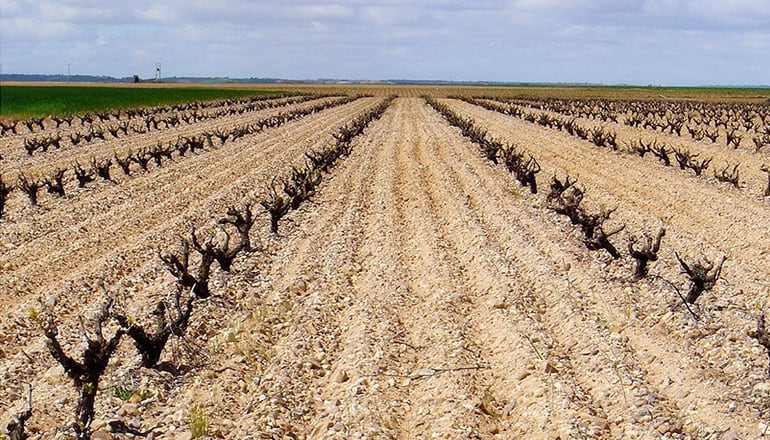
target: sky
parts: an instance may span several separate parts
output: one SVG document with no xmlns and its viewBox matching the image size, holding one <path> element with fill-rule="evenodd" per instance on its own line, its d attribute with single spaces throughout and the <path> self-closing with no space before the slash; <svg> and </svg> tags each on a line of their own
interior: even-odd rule
<svg viewBox="0 0 770 440">
<path fill-rule="evenodd" d="M 380 80 L 395 79 L 470 81 L 593 83 L 652 85 L 770 85 L 770 0 L 474 0 L 345 0 L 335 1 L 293 0 L 118 0 L 0 0 L 0 70 L 4 73 L 77 74 L 151 78 L 159 61 L 163 77 L 201 77 Z"/>
</svg>

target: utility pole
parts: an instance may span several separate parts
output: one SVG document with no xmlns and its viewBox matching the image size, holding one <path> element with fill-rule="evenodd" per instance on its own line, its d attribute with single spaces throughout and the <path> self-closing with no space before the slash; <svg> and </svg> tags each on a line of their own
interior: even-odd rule
<svg viewBox="0 0 770 440">
<path fill-rule="evenodd" d="M 67 63 L 67 83 L 70 83 L 70 79 L 71 65 L 70 63 Z"/>
</svg>

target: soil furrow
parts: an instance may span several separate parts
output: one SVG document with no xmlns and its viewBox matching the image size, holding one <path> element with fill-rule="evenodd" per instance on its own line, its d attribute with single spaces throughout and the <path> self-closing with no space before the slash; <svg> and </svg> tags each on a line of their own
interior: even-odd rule
<svg viewBox="0 0 770 440">
<path fill-rule="evenodd" d="M 407 400 L 408 408 L 401 426 L 400 438 L 411 438 L 432 435 L 455 437 L 470 437 L 480 435 L 487 423 L 486 416 L 478 408 L 474 400 L 480 393 L 476 386 L 478 370 L 486 367 L 480 358 L 476 344 L 468 335 L 467 317 L 460 313 L 456 304 L 463 292 L 457 281 L 456 268 L 452 267 L 444 245 L 438 218 L 432 209 L 422 175 L 424 166 L 419 163 L 416 150 L 425 142 L 434 142 L 428 135 L 416 111 L 420 100 L 407 100 L 408 110 L 402 138 L 398 141 L 397 162 L 396 208 L 403 222 L 395 225 L 401 242 L 399 260 L 408 291 L 404 293 L 415 303 L 401 318 L 408 331 L 410 344 L 422 348 L 416 352 L 416 371 L 399 371 L 408 377 L 402 382 L 409 387 Z"/>
<path fill-rule="evenodd" d="M 208 202 L 211 196 L 225 197 L 224 203 L 234 203 L 244 196 L 242 192 L 246 184 L 258 184 L 252 177 L 257 171 L 274 166 L 270 163 L 274 158 L 301 155 L 307 144 L 293 145 L 286 149 L 281 141 L 266 145 L 247 140 L 240 144 L 217 150 L 190 160 L 173 163 L 155 173 L 132 180 L 118 195 L 118 200 L 108 198 L 88 207 L 89 214 L 83 216 L 83 220 L 28 243 L 36 251 L 36 255 L 25 254 L 34 264 L 19 260 L 18 253 L 25 251 L 26 246 L 5 253 L 0 260 L 0 264 L 12 264 L 14 279 L 24 282 L 25 288 L 33 288 L 47 282 L 43 276 L 53 264 L 60 273 L 69 273 L 94 259 L 93 252 L 114 251 L 119 244 L 132 243 L 149 232 L 156 236 L 161 231 L 152 231 L 154 227 L 170 220 L 177 221 L 176 216 L 203 202 Z M 320 140 L 351 114 L 355 114 L 369 103 L 360 101 L 334 113 L 336 118 L 323 120 L 323 125 L 314 130 Z M 0 282 L 11 287 L 15 285 L 0 276 Z M 141 200 L 140 209 L 136 209 L 137 199 Z M 96 226 L 110 224 L 107 228 Z"/>
<path fill-rule="evenodd" d="M 0 135 L 0 144 L 4 145 L 11 141 L 19 141 L 29 136 L 52 135 L 58 132 L 65 134 L 75 130 L 86 130 L 120 122 L 137 123 L 144 123 L 144 117 L 157 118 L 164 118 L 168 116 L 178 115 L 180 111 L 170 108 L 173 106 L 158 106 L 133 109 L 129 111 L 142 110 L 146 112 L 129 117 L 126 109 L 121 110 L 118 120 L 111 115 L 109 121 L 102 121 L 97 117 L 92 117 L 93 122 L 86 121 L 80 118 L 86 116 L 88 112 L 73 116 L 72 125 L 65 121 L 57 128 L 55 122 L 47 118 L 43 120 L 44 130 L 31 132 L 18 120 L 19 133 L 6 132 Z M 218 100 L 214 102 L 208 102 L 206 107 L 187 110 L 196 114 L 208 116 L 222 110 L 231 108 L 240 109 L 249 104 L 234 104 L 223 102 L 227 100 Z M 290 101 L 308 95 L 297 95 L 281 97 L 265 97 L 257 102 L 281 102 Z M 36 125 L 35 129 L 40 129 Z"/>
<path fill-rule="evenodd" d="M 628 426 L 629 431 L 616 425 L 642 409 L 632 409 L 634 396 L 631 391 L 655 394 L 654 387 L 645 381 L 628 353 L 629 347 L 622 343 L 617 331 L 611 331 L 605 323 L 605 310 L 597 310 L 580 298 L 580 292 L 573 291 L 568 275 L 557 269 L 560 261 L 575 260 L 573 256 L 551 246 L 562 232 L 544 222 L 540 224 L 519 220 L 533 217 L 531 205 L 526 199 L 531 196 L 519 190 L 514 198 L 507 185 L 518 186 L 512 177 L 499 168 L 493 168 L 476 153 L 474 145 L 461 141 L 459 147 L 454 143 L 435 152 L 444 161 L 449 172 L 441 188 L 454 188 L 468 199 L 459 206 L 447 207 L 448 212 L 469 211 L 457 227 L 467 224 L 475 246 L 460 242 L 456 245 L 455 255 L 464 255 L 469 247 L 475 247 L 468 274 L 482 282 L 486 280 L 493 285 L 504 285 L 507 279 L 509 292 L 496 292 L 488 298 L 501 309 L 514 308 L 509 313 L 519 316 L 536 317 L 533 334 L 545 335 L 549 346 L 540 350 L 549 355 L 546 364 L 551 363 L 556 376 L 570 384 L 577 396 L 585 396 L 581 415 L 595 430 L 589 434 L 592 438 L 611 425 L 614 433 L 626 436 L 652 435 L 667 422 L 674 429 L 677 417 L 671 403 L 655 402 L 656 423 L 638 427 Z M 484 257 L 490 260 L 486 270 L 476 262 Z M 579 345 L 575 335 L 590 343 Z M 578 254 L 584 252 L 571 246 L 565 247 Z M 537 236 L 551 235 L 543 240 Z M 574 318 L 565 320 L 566 315 Z"/>
<path fill-rule="evenodd" d="M 70 211 L 67 204 L 69 200 L 84 200 L 89 203 L 88 198 L 112 186 L 101 181 L 91 184 L 84 189 L 75 188 L 76 183 L 71 169 L 78 156 L 84 168 L 89 169 L 88 164 L 92 157 L 99 159 L 112 158 L 115 154 L 122 155 L 129 150 L 135 151 L 162 143 L 175 142 L 179 136 L 193 136 L 212 128 L 227 129 L 235 125 L 241 125 L 277 115 L 288 110 L 306 108 L 318 104 L 320 100 L 272 109 L 265 109 L 248 116 L 239 115 L 239 121 L 232 121 L 227 118 L 223 122 L 217 119 L 181 128 L 173 128 L 159 132 L 155 132 L 144 135 L 139 139 L 127 140 L 116 140 L 114 145 L 95 144 L 93 150 L 79 151 L 77 156 L 70 152 L 64 152 L 66 157 L 54 165 L 48 158 L 38 158 L 42 165 L 18 165 L 19 169 L 33 174 L 45 168 L 43 175 L 58 166 L 66 170 L 64 184 L 67 196 L 63 198 L 47 195 L 44 190 L 39 191 L 39 209 L 29 207 L 28 197 L 19 190 L 10 195 L 5 217 L 32 234 L 37 233 L 41 218 L 52 212 L 62 218 L 62 222 L 73 222 Z M 150 165 L 148 172 L 142 172 L 136 164 L 130 164 L 133 178 L 124 176 L 117 164 L 113 162 L 110 175 L 113 181 L 119 186 L 143 174 L 157 172 L 155 165 Z M 260 133 L 239 138 L 239 144 L 258 137 Z M 184 162 L 190 158 L 190 152 L 186 157 L 173 160 Z M 224 148 L 232 147 L 227 143 Z"/>
<path fill-rule="evenodd" d="M 0 326 L 0 382 L 11 402 L 0 404 L 0 422 L 23 405 L 26 383 L 33 387 L 30 439 L 64 437 L 77 402 L 72 382 L 50 355 L 40 328 L 41 316 L 54 315 L 65 351 L 79 359 L 84 348 L 82 332 L 106 295 L 115 299 L 115 309 L 147 330 L 158 318 L 153 308 L 179 288 L 158 257 L 194 224 L 199 233 L 211 232 L 228 206 L 251 202 L 256 221 L 250 233 L 254 251 L 240 253 L 228 273 L 215 263 L 208 283 L 212 297 L 196 300 L 189 328 L 172 336 L 160 357 L 168 372 L 139 367 L 140 356 L 129 337 L 122 340 L 96 389 L 95 438 L 127 439 L 132 435 L 108 432 L 113 420 L 153 432 L 156 440 L 190 439 L 195 408 L 208 422 L 205 435 L 212 438 L 313 439 L 621 439 L 761 438 L 767 429 L 767 351 L 746 333 L 756 327 L 758 314 L 767 307 L 770 212 L 751 194 L 697 179 L 637 157 L 615 153 L 562 133 L 451 99 L 442 100 L 493 138 L 515 144 L 540 161 L 539 194 L 531 195 L 502 164 L 491 163 L 476 146 L 409 89 L 350 143 L 353 149 L 315 183 L 310 198 L 281 218 L 277 234 L 269 233 L 269 217 L 259 206 L 272 180 L 305 162 L 304 152 L 329 146 L 337 129 L 376 105 L 382 98 L 365 98 L 266 130 L 128 178 L 117 176 L 118 185 L 98 181 L 36 209 L 25 208 L 0 223 L 0 286 L 7 296 Z M 548 207 L 549 177 L 575 176 L 586 191 L 581 207 L 590 214 L 604 206 L 616 209 L 607 228 L 622 224 L 627 228 L 611 238 L 623 258 L 587 249 L 581 230 Z M 674 291 L 689 288 L 674 252 L 687 258 L 729 256 L 721 278 L 691 306 L 699 319 L 693 319 Z M 654 234 L 662 223 L 667 228 L 658 260 L 650 263 L 650 276 L 636 281 L 627 248 L 630 239 L 643 231 Z M 211 120 L 212 127 L 228 127 L 233 118 Z M 110 335 L 119 325 L 109 320 L 104 329 Z M 18 192 L 12 203 L 24 201 Z"/>
<path fill-rule="evenodd" d="M 729 386 L 730 378 L 721 383 L 722 390 L 709 389 L 706 393 L 710 393 L 712 397 L 704 399 L 703 393 L 699 397 L 699 412 L 691 415 L 686 411 L 687 405 L 683 400 L 688 396 L 686 389 L 690 384 L 702 380 L 702 375 L 694 368 L 682 368 L 683 365 L 698 365 L 707 370 L 713 368 L 699 356 L 695 357 L 692 352 L 683 352 L 668 348 L 689 343 L 674 333 L 668 334 L 664 332 L 651 334 L 649 329 L 661 319 L 648 310 L 639 316 L 640 320 L 636 326 L 634 320 L 627 322 L 621 313 L 600 313 L 603 308 L 618 310 L 629 310 L 627 302 L 617 295 L 612 295 L 606 298 L 597 298 L 590 294 L 597 285 L 596 280 L 612 281 L 600 272 L 586 268 L 587 273 L 594 272 L 594 278 L 581 277 L 584 271 L 570 273 L 570 283 L 585 298 L 592 300 L 587 304 L 605 318 L 609 325 L 619 330 L 623 339 L 628 338 L 630 346 L 641 363 L 640 367 L 648 377 L 647 382 L 660 384 L 660 394 L 678 405 L 683 410 L 681 416 L 688 429 L 695 432 L 713 432 L 730 428 L 727 421 L 739 414 L 727 416 L 725 406 L 719 403 L 719 396 L 729 396 L 733 399 L 737 398 L 734 388 Z M 639 289 L 626 286 L 621 283 L 614 288 L 618 291 L 625 291 L 627 295 L 637 295 L 644 287 Z M 657 364 L 664 358 L 667 365 L 676 365 L 677 368 L 660 368 Z M 743 420 L 749 417 L 750 407 L 741 407 Z M 655 292 L 646 292 L 646 300 L 655 303 Z M 533 216 L 517 216 L 518 221 L 529 221 Z M 509 129 L 504 132 L 509 135 L 519 136 L 518 132 Z M 660 344 L 661 339 L 671 338 L 670 344 Z M 543 164 L 545 160 L 541 151 L 537 157 Z M 709 377 L 717 377 L 717 371 L 715 370 Z M 503 132 L 495 130 L 493 134 L 498 135 Z M 690 401 L 696 397 L 691 396 L 685 401 Z M 619 211 L 625 211 L 625 207 L 621 207 Z M 496 206 L 505 206 L 501 202 Z M 731 330 L 737 333 L 738 329 Z"/>
<path fill-rule="evenodd" d="M 21 146 L 21 141 L 17 140 L 10 145 L 6 141 L 0 150 L 9 150 L 3 153 L 2 159 L 13 166 L 5 172 L 39 172 L 46 173 L 57 167 L 69 168 L 76 160 L 87 162 L 92 155 L 98 159 L 110 156 L 114 151 L 123 152 L 129 147 L 137 148 L 153 146 L 158 142 L 164 142 L 175 141 L 178 136 L 188 136 L 215 129 L 228 129 L 234 126 L 251 123 L 264 117 L 292 109 L 312 105 L 325 99 L 321 98 L 316 100 L 293 104 L 289 103 L 273 108 L 268 108 L 245 113 L 225 116 L 144 133 L 136 133 L 118 138 L 114 138 L 107 134 L 105 140 L 98 139 L 90 143 L 50 150 L 44 153 L 36 153 L 30 157 Z M 69 132 L 63 131 L 61 135 L 63 143 L 68 143 Z M 33 134 L 28 136 L 35 137 L 41 134 Z M 277 100 L 282 103 L 286 100 Z"/>
<path fill-rule="evenodd" d="M 491 381 L 486 379 L 480 407 L 485 408 L 496 421 L 494 429 L 519 435 L 527 433 L 533 425 L 541 427 L 546 438 L 560 435 L 572 438 L 587 436 L 598 437 L 608 422 L 602 420 L 603 409 L 592 406 L 574 380 L 567 364 L 559 362 L 560 375 L 556 376 L 550 370 L 555 363 L 553 353 L 557 350 L 550 330 L 537 322 L 533 306 L 516 311 L 508 309 L 506 302 L 514 298 L 520 299 L 528 294 L 520 283 L 521 276 L 509 267 L 510 262 L 489 239 L 489 226 L 482 224 L 470 204 L 479 188 L 461 188 L 457 180 L 456 171 L 446 158 L 446 150 L 453 147 L 435 143 L 426 143 L 419 153 L 427 174 L 425 183 L 430 195 L 432 208 L 442 220 L 445 242 L 452 259 L 451 266 L 460 268 L 464 296 L 459 303 L 463 305 L 463 316 L 472 317 L 473 336 L 489 366 Z M 443 123 L 439 116 L 423 105 L 420 117 L 427 121 L 433 139 L 449 139 L 457 135 Z M 520 382 L 506 378 L 500 384 L 500 371 L 518 371 L 517 376 L 524 379 Z M 501 337 L 507 340 L 508 344 L 501 344 Z M 455 151 L 456 158 L 463 155 Z"/>
<path fill-rule="evenodd" d="M 364 109 L 372 106 L 377 99 L 368 99 L 341 109 L 320 113 L 306 121 L 275 130 L 266 141 L 256 145 L 261 150 L 255 154 L 245 149 L 246 157 L 232 158 L 233 163 L 239 163 L 240 169 L 226 162 L 215 166 L 231 167 L 233 176 L 209 181 L 217 186 L 196 204 L 184 204 L 188 211 L 171 213 L 168 217 L 155 224 L 150 232 L 139 235 L 135 241 L 121 243 L 116 251 L 98 246 L 105 254 L 92 256 L 94 262 L 84 267 L 82 271 L 59 272 L 50 275 L 52 284 L 64 284 L 63 291 L 56 291 L 54 309 L 60 322 L 65 323 L 69 315 L 82 313 L 84 306 L 103 293 L 84 284 L 94 282 L 86 277 L 96 276 L 104 279 L 114 295 L 118 297 L 130 316 L 142 317 L 147 314 L 147 296 L 156 296 L 171 288 L 171 283 L 154 253 L 163 238 L 174 239 L 174 232 L 182 230 L 189 219 L 196 222 L 211 216 L 213 212 L 222 212 L 227 204 L 236 203 L 244 198 L 253 199 L 255 182 L 258 187 L 265 184 L 278 170 L 286 167 L 305 151 L 315 146 L 340 125 L 345 123 Z M 34 328 L 27 328 L 18 335 L 24 335 L 25 341 L 4 352 L 5 359 L 0 365 L 3 383 L 13 379 L 13 374 L 19 374 L 29 381 L 39 381 L 40 367 L 48 368 L 51 361 L 47 356 Z M 9 316 L 4 320 L 0 334 L 18 333 L 19 315 L 29 310 L 29 303 L 52 289 L 41 288 L 41 294 L 31 295 L 9 311 Z M 5 369 L 12 365 L 11 361 L 25 365 L 20 359 L 30 355 L 37 359 L 23 372 Z M 216 273 L 212 283 L 226 289 L 225 279 Z M 66 276 L 77 280 L 76 276 L 83 277 L 77 283 L 53 278 Z M 266 218 L 254 227 L 260 230 L 267 230 Z M 143 212 L 134 210 L 139 219 L 150 219 Z M 290 148 L 284 148 L 287 139 L 293 139 Z M 212 312 L 203 310 L 195 313 L 208 314 Z M 10 378 L 5 375 L 15 371 Z"/>
<path fill-rule="evenodd" d="M 757 196 L 766 185 L 766 175 L 759 170 L 760 162 L 768 160 L 768 153 L 764 151 L 758 153 L 749 151 L 745 147 L 736 149 L 725 146 L 723 136 L 717 144 L 707 140 L 699 141 L 694 139 L 656 131 L 648 128 L 634 127 L 619 123 L 598 121 L 583 117 L 579 117 L 574 120 L 580 125 L 588 128 L 603 127 L 618 134 L 618 143 L 621 147 L 626 143 L 634 143 L 641 139 L 647 142 L 655 140 L 666 144 L 670 148 L 683 148 L 699 155 L 700 159 L 713 158 L 711 165 L 704 174 L 710 181 L 713 177 L 713 170 L 722 168 L 727 164 L 735 165 L 740 164 L 740 183 L 748 199 L 756 199 Z M 564 116 L 558 113 L 520 106 L 530 112 Z M 648 156 L 642 160 L 649 161 L 655 161 L 653 157 Z M 716 184 L 716 179 L 709 183 Z M 573 116 L 567 116 L 570 120 Z M 744 136 L 744 140 L 749 137 Z"/>
<path fill-rule="evenodd" d="M 218 212 L 224 212 L 225 206 L 239 202 L 248 195 L 253 196 L 278 168 L 310 148 L 372 102 L 365 100 L 330 113 L 320 113 L 308 122 L 276 130 L 271 139 L 252 148 L 260 148 L 256 153 L 245 148 L 236 155 L 226 154 L 221 162 L 205 158 L 209 171 L 201 171 L 199 163 L 192 176 L 201 183 L 191 183 L 180 178 L 177 195 L 170 199 L 166 190 L 146 196 L 158 199 L 141 205 L 146 209 L 137 209 L 136 199 L 115 207 L 111 216 L 106 216 L 105 221 L 112 223 L 116 218 L 133 231 L 133 235 L 94 223 L 93 228 L 100 233 L 88 238 L 92 246 L 83 245 L 82 241 L 62 236 L 59 244 L 64 250 L 55 248 L 37 249 L 36 263 L 3 273 L 3 281 L 9 292 L 15 285 L 21 298 L 36 298 L 40 295 L 50 295 L 57 299 L 57 308 L 66 313 L 77 313 L 87 296 L 97 293 L 89 289 L 82 290 L 80 286 L 96 276 L 111 286 L 122 279 L 122 295 L 137 296 L 137 289 L 157 288 L 157 283 L 168 279 L 154 253 L 159 246 L 168 246 L 190 221 L 200 221 Z M 80 236 L 82 225 L 77 225 L 66 232 Z M 290 148 L 283 148 L 289 132 L 294 140 Z M 19 299 L 18 304 L 23 308 L 28 307 L 26 299 Z M 168 178 L 172 181 L 178 176 L 169 170 Z M 70 262 L 58 263 L 57 258 L 69 258 Z M 79 259 L 72 258 L 75 252 L 80 252 Z M 66 270 L 61 269 L 65 263 L 72 267 Z M 54 271 L 47 270 L 52 265 L 58 269 Z"/>
<path fill-rule="evenodd" d="M 328 186 L 323 184 L 317 203 L 324 206 L 323 214 L 308 213 L 302 216 L 302 225 L 295 232 L 303 237 L 289 241 L 285 253 L 289 260 L 272 271 L 281 274 L 277 282 L 287 286 L 298 278 L 307 278 L 308 296 L 302 298 L 295 316 L 299 327 L 282 338 L 280 345 L 301 343 L 304 348 L 316 344 L 322 348 L 322 361 L 326 374 L 318 376 L 296 374 L 303 382 L 300 387 L 315 391 L 310 400 L 312 410 L 303 424 L 305 434 L 313 438 L 334 434 L 343 435 L 368 434 L 382 438 L 392 434 L 394 425 L 401 414 L 393 415 L 389 403 L 399 394 L 386 385 L 381 376 L 388 368 L 389 360 L 397 355 L 398 343 L 393 341 L 403 336 L 392 304 L 393 296 L 382 286 L 395 285 L 388 272 L 382 273 L 381 261 L 389 261 L 388 249 L 373 232 L 381 229 L 379 222 L 374 230 L 372 216 L 379 215 L 377 191 L 388 182 L 381 174 L 393 169 L 383 165 L 389 156 L 378 144 L 366 140 L 354 143 L 353 154 L 334 170 Z M 375 121 L 367 131 L 390 129 L 387 121 L 392 118 L 393 110 L 385 113 L 381 121 Z M 345 416 L 350 408 L 355 408 L 356 418 Z"/>
<path fill-rule="evenodd" d="M 728 270 L 741 282 L 740 288 L 748 292 L 758 292 L 766 287 L 765 281 L 770 277 L 770 242 L 762 239 L 765 230 L 770 230 L 770 211 L 743 197 L 723 188 L 708 186 L 657 168 L 652 164 L 640 164 L 633 158 L 621 156 L 591 146 L 586 142 L 569 138 L 566 134 L 557 133 L 519 121 L 513 118 L 456 101 L 447 101 L 450 105 L 477 119 L 487 118 L 484 126 L 491 130 L 491 135 L 500 136 L 530 149 L 544 168 L 541 176 L 567 173 L 578 178 L 588 189 L 587 199 L 609 207 L 619 206 L 616 216 L 630 222 L 642 218 L 635 224 L 654 223 L 664 217 L 672 232 L 682 234 L 682 238 L 671 236 L 672 241 L 711 246 L 710 253 L 729 256 Z M 704 250 L 695 248 L 683 252 L 695 255 Z M 625 173 L 616 173 L 621 168 Z"/>
</svg>

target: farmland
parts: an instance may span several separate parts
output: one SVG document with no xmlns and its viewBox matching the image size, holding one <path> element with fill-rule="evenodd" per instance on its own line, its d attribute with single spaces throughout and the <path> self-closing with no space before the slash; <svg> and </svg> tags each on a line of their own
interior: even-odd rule
<svg viewBox="0 0 770 440">
<path fill-rule="evenodd" d="M 541 89 L 398 87 L 302 87 L 289 94 L 229 97 L 219 100 L 77 115 L 68 119 L 4 120 L 0 137 L 0 287 L 3 310 L 0 319 L 0 423 L 21 422 L 30 438 L 129 438 L 152 430 L 155 439 L 211 438 L 485 438 L 646 438 L 691 439 L 761 438 L 770 432 L 770 339 L 764 327 L 770 289 L 770 110 L 761 91 L 669 99 L 623 91 L 622 98 Z"/>
<path fill-rule="evenodd" d="M 172 104 L 200 100 L 224 99 L 241 96 L 254 96 L 266 93 L 252 90 L 238 90 L 219 88 L 208 89 L 198 88 L 170 87 L 166 88 L 131 86 L 117 87 L 113 86 L 109 87 L 102 86 L 10 85 L 0 85 L 0 118 L 36 118 L 50 116 L 66 116 L 77 113 L 98 112 L 133 107 L 141 107 Z"/>
</svg>

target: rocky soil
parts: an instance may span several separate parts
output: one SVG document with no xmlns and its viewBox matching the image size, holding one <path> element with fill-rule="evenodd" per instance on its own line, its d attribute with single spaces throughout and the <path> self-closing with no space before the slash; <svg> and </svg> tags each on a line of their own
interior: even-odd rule
<svg viewBox="0 0 770 440">
<path fill-rule="evenodd" d="M 441 101 L 488 130 L 489 136 L 518 144 L 538 159 L 540 194 L 532 195 L 501 165 L 494 165 L 419 97 L 401 97 L 353 143 L 352 153 L 336 165 L 312 198 L 282 220 L 277 236 L 270 234 L 267 214 L 254 202 L 257 221 L 251 235 L 257 250 L 237 257 L 231 273 L 214 271 L 211 297 L 196 309 L 186 336 L 173 339 L 163 357 L 177 372 L 142 369 L 132 344 L 125 339 L 107 369 L 97 396 L 94 439 L 135 439 L 133 434 L 111 432 L 110 423 L 118 420 L 157 439 L 191 439 L 203 424 L 208 438 L 247 439 L 428 439 L 575 439 L 739 439 L 764 437 L 770 423 L 770 385 L 767 352 L 747 334 L 767 307 L 770 290 L 770 206 L 765 199 L 639 158 L 606 151 L 570 136 L 456 100 Z M 304 152 L 329 143 L 337 129 L 376 104 L 382 98 L 362 98 L 113 183 L 100 182 L 59 199 L 44 197 L 35 209 L 17 192 L 0 224 L 0 342 L 0 421 L 4 426 L 24 405 L 26 384 L 31 384 L 33 414 L 26 426 L 32 439 L 66 438 L 78 395 L 61 367 L 50 357 L 35 314 L 53 313 L 68 351 L 76 352 L 81 344 L 80 322 L 89 320 L 108 294 L 129 315 L 142 322 L 149 321 L 154 302 L 174 292 L 174 281 L 156 254 L 174 245 L 190 225 L 212 224 L 227 206 L 260 199 L 272 178 L 302 160 Z M 629 236 L 666 226 L 659 261 L 651 264 L 651 278 L 632 282 L 632 260 L 586 249 L 575 226 L 545 207 L 549 178 L 566 174 L 579 178 L 588 206 L 617 208 L 612 221 L 627 228 L 612 239 L 624 251 Z M 691 259 L 728 257 L 720 281 L 694 305 L 695 321 L 672 288 L 688 289 L 674 253 Z M 43 154 L 34 166 L 46 166 Z"/>
</svg>

